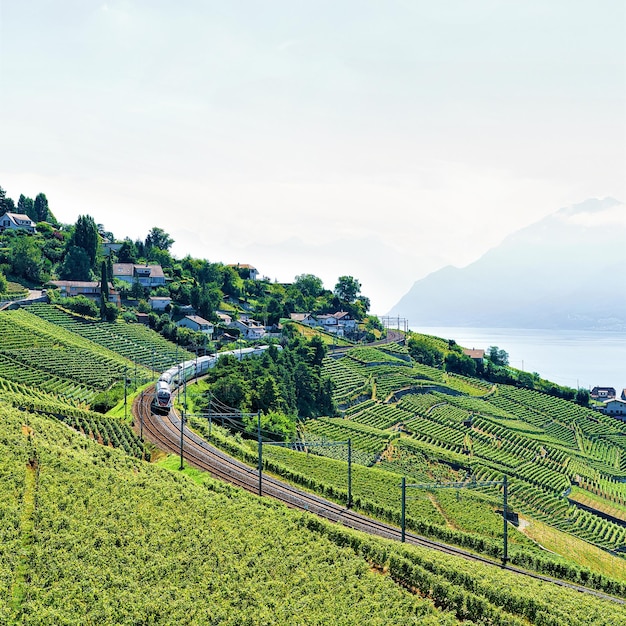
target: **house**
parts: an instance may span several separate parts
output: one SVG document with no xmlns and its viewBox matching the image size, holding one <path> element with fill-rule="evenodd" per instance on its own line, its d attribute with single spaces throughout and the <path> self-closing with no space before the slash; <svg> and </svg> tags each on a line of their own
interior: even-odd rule
<svg viewBox="0 0 626 626">
<path fill-rule="evenodd" d="M 342 336 L 355 330 L 357 326 L 357 320 L 349 313 L 345 311 L 340 311 L 330 314 L 322 314 L 317 316 L 317 325 L 321 326 L 325 331 Z"/>
<path fill-rule="evenodd" d="M 232 316 L 226 313 L 219 311 L 216 312 L 217 317 L 221 320 L 219 321 L 226 326 L 230 326 L 232 322 Z"/>
<path fill-rule="evenodd" d="M 128 283 L 132 285 L 133 283 L 137 282 L 144 287 L 151 288 L 165 285 L 165 277 L 161 265 L 156 265 L 125 263 L 113 263 L 113 277 Z"/>
<path fill-rule="evenodd" d="M 310 326 L 317 326 L 317 321 L 311 313 L 291 313 L 289 318 L 293 321 L 301 323 Z"/>
<path fill-rule="evenodd" d="M 105 256 L 110 256 L 111 252 L 117 253 L 122 248 L 123 244 L 114 242 L 107 241 L 103 241 L 100 247 L 101 253 Z"/>
<path fill-rule="evenodd" d="M 626 401 L 626 389 L 625 387 L 622 391 L 621 395 L 621 399 L 625 401 Z"/>
<path fill-rule="evenodd" d="M 338 326 L 338 321 L 336 317 L 332 314 L 321 314 L 317 316 L 318 324 L 322 326 L 326 331 L 330 328 Z"/>
<path fill-rule="evenodd" d="M 188 315 L 177 322 L 177 326 L 188 328 L 194 331 L 202 333 L 210 337 L 213 335 L 214 329 L 214 324 L 197 315 Z"/>
<path fill-rule="evenodd" d="M 626 401 L 619 399 L 614 399 L 606 402 L 605 406 L 601 409 L 602 413 L 615 417 L 623 421 L 626 421 Z"/>
<path fill-rule="evenodd" d="M 317 316 L 317 321 L 319 326 L 325 331 L 332 334 L 343 337 L 344 335 L 345 326 L 339 324 L 337 317 L 333 314 L 322 314 Z"/>
<path fill-rule="evenodd" d="M 344 327 L 344 329 L 348 330 L 352 330 L 356 328 L 357 322 L 355 318 L 349 313 L 344 311 L 340 311 L 333 314 L 334 317 L 336 318 L 339 325 Z"/>
<path fill-rule="evenodd" d="M 68 280 L 50 281 L 48 284 L 54 288 L 58 288 L 62 297 L 73 297 L 81 295 L 98 301 L 101 297 L 101 283 L 98 281 L 76 281 Z M 114 289 L 113 285 L 109 282 L 109 302 L 112 302 L 119 306 L 121 303 L 119 293 Z"/>
<path fill-rule="evenodd" d="M 463 354 L 469 357 L 478 364 L 482 364 L 484 360 L 485 356 L 485 351 L 482 349 L 477 349 L 471 348 L 473 349 L 463 349 Z"/>
<path fill-rule="evenodd" d="M 257 321 L 249 318 L 246 319 L 241 319 L 231 322 L 230 327 L 238 329 L 243 337 L 250 340 L 261 339 L 266 333 L 265 327 Z"/>
<path fill-rule="evenodd" d="M 173 300 L 169 297 L 165 297 L 155 296 L 149 298 L 149 303 L 152 310 L 162 312 L 166 310 L 168 306 L 170 306 Z"/>
<path fill-rule="evenodd" d="M 1 216 L 0 217 L 0 232 L 8 229 L 11 230 L 25 230 L 30 233 L 36 233 L 35 222 L 27 215 L 8 212 Z"/>
<path fill-rule="evenodd" d="M 147 326 L 149 326 L 149 315 L 150 314 L 137 312 L 135 315 L 136 315 L 137 322 L 143 324 Z"/>
<path fill-rule="evenodd" d="M 590 395 L 592 399 L 602 401 L 611 400 L 616 398 L 616 390 L 611 387 L 599 387 L 597 386 L 592 389 Z"/>
<path fill-rule="evenodd" d="M 258 276 L 258 270 L 251 265 L 247 264 L 238 264 L 228 264 L 228 267 L 231 267 L 236 270 L 239 275 L 243 278 L 248 278 L 252 280 L 256 280 Z"/>
</svg>

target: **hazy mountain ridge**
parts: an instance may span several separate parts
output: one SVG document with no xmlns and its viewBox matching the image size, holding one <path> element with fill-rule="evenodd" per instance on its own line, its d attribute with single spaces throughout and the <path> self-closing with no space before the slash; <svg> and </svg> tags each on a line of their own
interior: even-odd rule
<svg viewBox="0 0 626 626">
<path fill-rule="evenodd" d="M 390 314 L 407 317 L 412 325 L 461 326 L 528 328 L 594 329 L 617 330 L 626 329 L 626 205 L 611 198 L 588 200 L 580 204 L 564 208 L 541 220 L 508 236 L 500 245 L 490 250 L 475 262 L 463 268 L 445 267 L 416 282 L 407 294 L 391 309 Z"/>
</svg>

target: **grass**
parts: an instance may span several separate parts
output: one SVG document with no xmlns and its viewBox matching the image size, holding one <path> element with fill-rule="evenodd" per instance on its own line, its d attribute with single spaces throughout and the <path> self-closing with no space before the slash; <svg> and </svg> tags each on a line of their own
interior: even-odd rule
<svg viewBox="0 0 626 626">
<path fill-rule="evenodd" d="M 308 340 L 316 336 L 320 337 L 326 345 L 347 346 L 353 345 L 353 343 L 345 339 L 320 330 L 298 322 L 294 322 L 290 322 L 297 328 L 298 332 Z"/>
<path fill-rule="evenodd" d="M 592 570 L 621 581 L 626 581 L 626 560 L 614 556 L 603 550 L 569 534 L 558 530 L 539 521 L 525 519 L 526 524 L 522 523 L 519 528 L 526 536 L 540 544 L 545 549 L 560 555 Z"/>
<path fill-rule="evenodd" d="M 142 386 L 139 386 L 134 392 L 128 389 L 127 394 L 126 411 L 125 409 L 124 400 L 123 398 L 112 408 L 104 414 L 108 417 L 124 419 L 125 415 L 129 420 L 132 420 L 132 404 L 136 397 L 140 395 L 142 391 L 146 389 L 154 383 L 150 382 Z"/>
<path fill-rule="evenodd" d="M 154 465 L 173 471 L 184 474 L 196 483 L 200 485 L 204 484 L 207 480 L 211 480 L 210 474 L 208 472 L 191 467 L 184 464 L 184 469 L 180 471 L 180 456 L 178 455 L 169 454 L 164 458 L 157 461 Z"/>
</svg>

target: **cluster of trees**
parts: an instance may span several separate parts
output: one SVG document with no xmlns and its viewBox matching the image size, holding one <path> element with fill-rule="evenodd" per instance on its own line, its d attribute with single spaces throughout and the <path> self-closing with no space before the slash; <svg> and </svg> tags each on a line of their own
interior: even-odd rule
<svg viewBox="0 0 626 626">
<path fill-rule="evenodd" d="M 263 415 L 262 426 L 264 430 L 284 439 L 290 438 L 295 432 L 296 419 L 334 414 L 336 410 L 332 398 L 332 380 L 322 375 L 322 362 L 326 353 L 326 346 L 318 336 L 308 341 L 299 335 L 293 333 L 289 339 L 285 339 L 280 350 L 274 344 L 262 357 L 239 360 L 232 356 L 223 356 L 208 374 L 207 379 L 209 390 L 205 400 L 207 409 L 212 399 L 238 410 L 249 413 L 260 411 Z M 254 432 L 257 427 L 256 420 L 250 420 L 249 429 Z"/>
<path fill-rule="evenodd" d="M 56 219 L 50 210 L 46 196 L 42 193 L 38 194 L 34 200 L 21 194 L 16 205 L 12 198 L 8 197 L 4 189 L 0 186 L 0 217 L 8 212 L 21 214 L 25 214 L 35 222 L 47 222 L 58 225 Z"/>
<path fill-rule="evenodd" d="M 462 348 L 453 340 L 449 340 L 444 348 L 441 341 L 436 339 L 432 339 L 425 336 L 411 336 L 408 341 L 407 346 L 410 354 L 417 362 L 425 365 L 468 376 L 476 376 L 482 373 L 474 360 L 470 357 L 464 354 Z"/>
<path fill-rule="evenodd" d="M 410 354 L 418 363 L 471 377 L 476 376 L 495 383 L 512 385 L 540 391 L 561 398 L 574 401 L 583 406 L 588 406 L 590 399 L 588 390 L 582 389 L 577 390 L 542 379 L 538 373 L 525 372 L 509 366 L 509 354 L 497 346 L 490 346 L 486 352 L 484 363 L 478 362 L 464 354 L 460 346 L 453 340 L 449 340 L 446 345 L 439 339 L 426 336 L 410 336 L 407 345 Z"/>
<path fill-rule="evenodd" d="M 279 320 L 295 312 L 332 313 L 341 310 L 349 312 L 357 319 L 365 319 L 370 305 L 369 299 L 361 294 L 361 283 L 352 276 L 340 276 L 333 290 L 325 289 L 321 280 L 313 274 L 300 274 L 292 284 L 271 283 L 268 279 L 251 280 L 249 267 L 230 266 L 188 256 L 179 261 L 170 252 L 174 239 L 159 227 L 152 228 L 144 239 L 124 239 L 119 250 L 103 256 L 101 245 L 103 239 L 114 241 L 114 235 L 88 215 L 80 215 L 74 225 L 60 225 L 51 213 L 44 193 L 33 200 L 21 195 L 17 207 L 0 187 L 0 214 L 9 210 L 17 210 L 28 214 L 37 224 L 37 233 L 33 235 L 18 231 L 7 231 L 0 235 L 0 272 L 34 285 L 42 285 L 53 279 L 87 281 L 100 281 L 103 291 L 99 312 L 102 319 L 115 319 L 117 313 L 108 301 L 108 286 L 112 281 L 112 266 L 113 262 L 160 264 L 169 280 L 166 285 L 150 291 L 137 282 L 131 284 L 119 281 L 114 285 L 124 300 L 136 300 L 140 311 L 150 311 L 146 301 L 150 295 L 171 297 L 177 306 L 191 305 L 201 317 L 219 323 L 216 311 L 224 300 L 233 303 L 236 317 L 238 305 L 242 305 L 266 326 L 277 325 Z M 168 325 L 152 320 L 152 327 L 164 327 L 168 336 L 172 336 Z M 94 312 L 83 300 L 73 306 Z"/>
</svg>

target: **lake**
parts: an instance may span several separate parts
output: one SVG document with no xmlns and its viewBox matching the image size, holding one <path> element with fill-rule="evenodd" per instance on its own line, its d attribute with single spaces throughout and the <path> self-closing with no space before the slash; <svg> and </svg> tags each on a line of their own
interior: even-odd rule
<svg viewBox="0 0 626 626">
<path fill-rule="evenodd" d="M 613 386 L 619 395 L 626 386 L 626 333 L 603 331 L 562 331 L 527 329 L 444 327 L 425 327 L 410 327 L 414 331 L 454 340 L 465 348 L 487 349 L 494 345 L 508 352 L 511 366 L 526 371 L 539 373 L 541 377 L 574 388 L 578 386 L 590 389 L 595 386 Z"/>
</svg>

